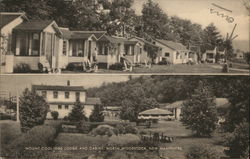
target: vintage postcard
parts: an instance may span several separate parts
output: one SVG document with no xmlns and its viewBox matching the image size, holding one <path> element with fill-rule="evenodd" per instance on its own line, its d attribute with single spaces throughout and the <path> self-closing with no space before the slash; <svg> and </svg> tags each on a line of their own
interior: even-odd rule
<svg viewBox="0 0 250 159">
<path fill-rule="evenodd" d="M 179 0 L 64 0 L 55 1 L 50 0 L 28 1 L 1 0 L 1 11 L 0 15 L 1 29 L 1 73 L 42 73 L 59 74 L 92 73 L 206 73 L 228 73 L 249 74 L 249 0 Z"/>
<path fill-rule="evenodd" d="M 250 90 L 250 1 L 245 0 L 62 0 L 0 0 L 0 159 L 147 159 L 249 159 L 249 112 Z"/>
</svg>

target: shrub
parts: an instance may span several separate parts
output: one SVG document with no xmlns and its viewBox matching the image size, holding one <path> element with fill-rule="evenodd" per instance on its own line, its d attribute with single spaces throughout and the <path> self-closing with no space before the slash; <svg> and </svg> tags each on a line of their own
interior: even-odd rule
<svg viewBox="0 0 250 159">
<path fill-rule="evenodd" d="M 119 136 L 114 135 L 109 138 L 108 144 L 111 145 L 121 146 L 126 145 L 133 144 L 137 144 L 141 141 L 140 140 L 139 136 L 132 134 L 125 134 L 123 135 L 117 135 Z"/>
<path fill-rule="evenodd" d="M 89 117 L 89 120 L 92 122 L 103 122 L 104 120 L 104 116 L 102 112 L 103 110 L 103 106 L 99 105 L 94 105 L 94 109 Z"/>
<path fill-rule="evenodd" d="M 225 64 L 222 69 L 223 74 L 224 73 L 228 73 L 229 71 L 229 66 L 226 64 Z"/>
<path fill-rule="evenodd" d="M 131 124 L 129 123 L 120 123 L 122 124 L 117 124 L 115 128 L 117 129 L 119 134 L 137 134 L 138 133 L 138 129 Z"/>
<path fill-rule="evenodd" d="M 170 65 L 172 63 L 167 60 L 164 61 L 161 61 L 157 64 L 160 65 Z"/>
<path fill-rule="evenodd" d="M 28 131 L 29 132 L 23 134 L 17 138 L 12 142 L 8 148 L 7 154 L 5 154 L 6 157 L 10 157 L 29 158 L 45 155 L 43 154 L 45 153 L 40 150 L 35 151 L 27 150 L 28 147 L 41 147 L 54 146 L 54 140 L 57 134 L 57 130 L 53 127 L 52 126 L 48 126 L 42 125 L 44 126 L 38 126 L 34 127 Z"/>
<path fill-rule="evenodd" d="M 56 111 L 52 111 L 51 113 L 51 117 L 52 116 L 54 120 L 57 120 L 59 115 L 60 114 Z"/>
<path fill-rule="evenodd" d="M 84 71 L 83 68 L 83 64 L 79 62 L 72 62 L 74 63 L 69 63 L 66 68 L 66 70 L 73 71 Z"/>
<path fill-rule="evenodd" d="M 11 120 L 12 119 L 11 115 L 3 113 L 0 113 L 0 120 Z"/>
<path fill-rule="evenodd" d="M 219 159 L 219 155 L 218 152 L 214 149 L 208 146 L 202 145 L 193 145 L 195 146 L 191 146 L 186 154 L 187 159 Z"/>
<path fill-rule="evenodd" d="M 105 69 L 107 69 L 107 63 L 100 63 L 100 62 L 96 65 L 98 65 L 98 68 Z"/>
<path fill-rule="evenodd" d="M 31 71 L 30 65 L 25 63 L 23 63 L 16 65 L 14 68 L 14 73 L 30 73 Z"/>
<path fill-rule="evenodd" d="M 115 132 L 113 131 L 116 131 L 114 127 L 107 125 L 99 125 L 99 126 L 91 131 L 91 134 L 95 136 L 99 135 L 102 136 L 106 135 L 109 136 L 115 135 Z"/>
<path fill-rule="evenodd" d="M 123 70 L 124 64 L 122 63 L 114 63 L 116 64 L 112 64 L 109 68 L 109 69 L 114 70 Z"/>
</svg>

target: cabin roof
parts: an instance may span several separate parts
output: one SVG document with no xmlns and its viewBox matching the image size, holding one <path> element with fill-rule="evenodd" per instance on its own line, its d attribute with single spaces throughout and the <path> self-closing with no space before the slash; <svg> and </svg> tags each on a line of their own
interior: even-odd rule
<svg viewBox="0 0 250 159">
<path fill-rule="evenodd" d="M 79 39 L 87 39 L 91 37 L 92 36 L 94 36 L 97 40 L 97 38 L 93 32 L 91 31 L 72 31 L 65 29 L 59 29 L 62 31 L 63 35 L 64 38 L 73 40 L 76 39 L 74 40 Z M 98 32 L 97 35 L 99 34 Z"/>
<path fill-rule="evenodd" d="M 32 89 L 37 90 L 42 90 L 46 91 L 44 90 L 59 91 L 83 91 L 81 92 L 86 91 L 83 86 L 66 86 L 50 85 L 32 85 Z"/>
<path fill-rule="evenodd" d="M 145 110 L 145 111 L 139 113 L 139 115 L 162 115 L 173 114 L 173 113 L 167 110 L 162 109 L 158 108 L 154 108 L 154 109 Z"/>
<path fill-rule="evenodd" d="M 54 22 L 53 20 L 33 20 L 31 21 L 25 22 L 15 27 L 14 30 L 25 31 L 43 31 L 43 30 Z"/>
<path fill-rule="evenodd" d="M 84 104 L 95 105 L 100 105 L 101 103 L 101 102 L 100 98 L 86 98 L 86 103 Z"/>
<path fill-rule="evenodd" d="M 134 38 L 142 42 L 143 42 L 148 45 L 155 47 L 160 48 L 160 47 L 146 40 L 146 39 L 135 36 L 128 39 L 132 40 L 130 39 Z"/>
<path fill-rule="evenodd" d="M 126 41 L 126 39 L 122 38 L 116 37 L 105 35 L 101 37 L 98 41 L 104 41 L 108 42 L 106 41 L 113 43 L 121 43 Z"/>
<path fill-rule="evenodd" d="M 180 43 L 175 42 L 167 40 L 157 39 L 155 40 L 158 42 L 159 42 L 164 45 L 171 48 L 171 49 L 176 50 L 187 50 L 187 48 L 183 45 Z"/>
<path fill-rule="evenodd" d="M 27 19 L 25 15 L 23 14 L 25 13 L 11 12 L 0 12 L 0 29 L 4 27 L 4 26 L 8 24 L 14 20 L 19 17 L 23 17 Z"/>
<path fill-rule="evenodd" d="M 137 41 L 124 41 L 124 44 L 131 45 L 135 45 L 139 42 Z"/>
</svg>

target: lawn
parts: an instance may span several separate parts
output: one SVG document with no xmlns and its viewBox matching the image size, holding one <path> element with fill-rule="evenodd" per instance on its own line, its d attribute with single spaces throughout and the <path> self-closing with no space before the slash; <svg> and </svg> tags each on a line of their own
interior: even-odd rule
<svg viewBox="0 0 250 159">
<path fill-rule="evenodd" d="M 154 132 L 158 132 L 162 133 L 163 131 L 164 135 L 166 135 L 172 137 L 174 137 L 174 141 L 171 143 L 163 143 L 162 142 L 161 147 L 166 147 L 166 149 L 164 149 L 160 150 L 160 155 L 163 156 L 171 158 L 169 159 L 174 159 L 176 158 L 181 159 L 185 159 L 185 154 L 192 145 L 201 144 L 201 143 L 209 146 L 210 147 L 214 147 L 218 152 L 221 156 L 224 156 L 223 151 L 224 147 L 220 145 L 218 145 L 218 142 L 222 140 L 222 138 L 220 134 L 216 133 L 210 138 L 200 138 L 194 137 L 192 136 L 192 132 L 184 127 L 179 121 L 167 121 L 165 122 L 158 123 L 156 124 L 152 124 L 152 127 L 148 129 L 140 126 L 139 129 L 142 131 L 147 131 L 152 133 Z M 181 148 L 181 150 L 179 149 L 177 148 Z"/>
<path fill-rule="evenodd" d="M 208 63 L 210 64 L 201 64 L 191 65 L 183 64 L 169 65 L 171 66 L 163 65 L 152 65 L 152 68 L 147 68 L 143 66 L 139 67 L 133 67 L 133 68 L 132 72 L 115 70 L 105 69 L 99 69 L 97 73 L 140 73 L 171 73 L 169 74 L 176 73 L 181 73 L 179 74 L 186 73 L 190 73 L 194 74 L 196 73 L 200 74 L 215 73 L 222 73 L 222 65 L 216 64 L 212 64 Z M 235 69 L 231 69 L 230 72 L 231 73 L 246 73 L 247 70 L 245 66 L 244 68 L 233 70 Z M 84 73 L 82 72 L 64 71 L 63 73 Z"/>
</svg>

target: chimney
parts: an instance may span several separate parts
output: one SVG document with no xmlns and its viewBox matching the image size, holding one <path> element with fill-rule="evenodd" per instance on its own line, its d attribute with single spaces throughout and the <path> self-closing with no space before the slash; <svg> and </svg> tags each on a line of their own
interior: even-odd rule
<svg viewBox="0 0 250 159">
<path fill-rule="evenodd" d="M 70 86 L 70 80 L 67 81 L 67 86 Z"/>
</svg>

